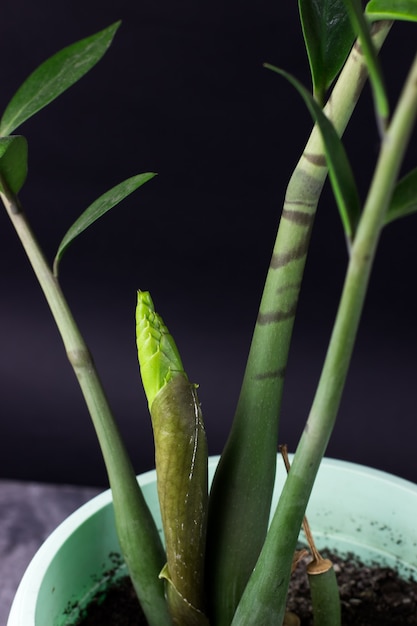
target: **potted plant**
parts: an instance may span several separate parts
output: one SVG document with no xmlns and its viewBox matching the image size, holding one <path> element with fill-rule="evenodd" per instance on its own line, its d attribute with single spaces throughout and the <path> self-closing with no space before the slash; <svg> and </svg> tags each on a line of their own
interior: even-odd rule
<svg viewBox="0 0 417 626">
<path fill-rule="evenodd" d="M 207 444 L 196 386 L 187 379 L 175 342 L 154 307 L 149 292 L 138 292 L 137 337 L 140 368 L 154 428 L 157 480 L 165 546 L 130 463 L 90 355 L 61 290 L 58 275 L 63 254 L 76 237 L 121 200 L 153 177 L 153 173 L 139 174 L 112 188 L 91 205 L 65 234 L 50 269 L 30 229 L 17 196 L 26 178 L 27 148 L 24 137 L 12 134 L 20 125 L 82 76 L 100 59 L 112 41 L 118 23 L 67 48 L 44 63 L 23 85 L 6 108 L 0 123 L 0 187 L 2 200 L 23 244 L 56 321 L 94 423 L 109 477 L 118 539 L 129 573 L 149 624 L 281 624 L 286 618 L 286 598 L 298 540 L 306 509 L 337 416 L 379 238 L 385 225 L 416 210 L 417 169 L 400 178 L 400 170 L 417 112 L 417 65 L 414 61 L 395 110 L 390 113 L 377 55 L 395 19 L 417 20 L 415 1 L 370 0 L 364 15 L 359 1 L 315 2 L 299 0 L 300 14 L 312 74 L 312 95 L 294 77 L 271 65 L 267 68 L 294 84 L 316 123 L 288 185 L 273 255 L 266 281 L 232 429 L 208 493 Z M 345 232 L 349 258 L 343 292 L 313 405 L 271 520 L 270 516 L 275 480 L 278 422 L 289 347 L 315 213 L 328 172 Z M 376 119 L 381 138 L 379 156 L 363 208 L 352 171 L 340 138 L 356 105 L 368 73 L 374 97 Z M 332 564 L 321 558 L 313 546 L 310 569 L 316 625 L 340 624 L 340 605 Z"/>
</svg>

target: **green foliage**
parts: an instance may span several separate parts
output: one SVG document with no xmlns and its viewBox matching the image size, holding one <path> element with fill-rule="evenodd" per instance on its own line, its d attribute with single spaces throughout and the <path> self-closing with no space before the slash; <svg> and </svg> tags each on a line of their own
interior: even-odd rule
<svg viewBox="0 0 417 626">
<path fill-rule="evenodd" d="M 407 216 L 417 212 L 417 168 L 409 173 L 398 182 L 394 190 L 388 210 L 385 219 L 385 223 L 387 224 L 401 217 Z"/>
<path fill-rule="evenodd" d="M 106 192 L 91 204 L 74 223 L 66 233 L 63 238 L 58 248 L 54 262 L 54 274 L 58 276 L 58 267 L 64 253 L 73 241 L 90 226 L 111 209 L 117 205 L 125 198 L 154 177 L 155 173 L 144 173 L 132 177 L 120 183 Z"/>
<path fill-rule="evenodd" d="M 310 94 L 297 79 L 280 69 L 270 65 L 265 66 L 288 79 L 299 92 L 311 114 L 320 129 L 322 135 L 330 178 L 346 235 L 349 241 L 353 240 L 360 213 L 360 201 L 353 173 L 343 145 L 332 124 Z"/>
<path fill-rule="evenodd" d="M 113 494 L 115 520 L 120 546 L 133 584 L 150 626 L 172 626 L 164 593 L 164 584 L 157 578 L 165 561 L 165 553 L 158 530 L 139 486 L 131 463 L 113 416 L 87 347 L 77 327 L 56 277 L 52 273 L 27 221 L 16 195 L 22 186 L 26 176 L 27 148 L 26 139 L 18 136 L 0 137 L 0 190 L 3 194 L 2 199 L 10 218 L 16 229 L 44 293 L 61 334 L 66 351 L 77 377 L 94 425 L 103 456 Z M 90 69 L 102 56 L 109 45 L 119 24 L 119 22 L 101 32 L 65 49 L 47 61 L 29 77 L 8 106 L 1 123 L 1 132 L 6 135 L 60 94 Z M 81 224 L 69 234 L 59 252 L 59 257 L 75 236 L 127 195 L 151 178 L 154 174 L 143 174 L 126 181 L 109 192 L 93 204 L 81 219 Z"/>
<path fill-rule="evenodd" d="M 65 48 L 47 60 L 33 72 L 17 91 L 5 110 L 0 123 L 0 136 L 7 136 L 24 122 L 59 96 L 89 71 L 102 57 L 110 45 L 121 22 L 116 23 L 95 34 Z"/>
<path fill-rule="evenodd" d="M 394 20 L 417 21 L 417 0 L 370 0 L 366 6 L 366 16 L 371 20 Z"/>
<path fill-rule="evenodd" d="M 365 57 L 373 92 L 378 125 L 382 134 L 386 127 L 389 117 L 389 104 L 381 68 L 374 45 L 371 38 L 370 29 L 367 21 L 364 16 L 362 8 L 361 0 L 344 0 L 353 28 L 359 39 L 363 53 Z"/>
<path fill-rule="evenodd" d="M 282 622 L 291 563 L 287 553 L 295 550 L 299 531 L 320 463 L 335 424 L 364 305 L 369 280 L 386 211 L 388 207 L 400 166 L 404 157 L 417 115 L 417 59 L 413 64 L 387 132 L 389 139 L 381 143 L 380 153 L 353 244 L 337 314 L 323 367 L 306 425 L 300 438 L 292 464 L 275 512 L 257 564 L 247 585 L 232 622 L 232 626 L 252 626 L 258 624 L 273 626 Z"/>
<path fill-rule="evenodd" d="M 18 193 L 26 180 L 27 172 L 27 140 L 22 136 L 11 136 L 9 137 L 0 137 L 0 191 L 7 192 L 7 189 L 14 194 Z"/>
<path fill-rule="evenodd" d="M 156 396 L 177 373 L 185 374 L 180 355 L 173 338 L 169 332 L 162 319 L 155 310 L 153 302 L 149 292 L 139 291 L 137 295 L 136 322 L 136 332 L 138 355 L 142 381 L 150 410 Z"/>
<path fill-rule="evenodd" d="M 344 63 L 354 40 L 354 34 L 345 6 L 344 0 L 299 0 L 299 9 L 305 43 L 309 60 L 313 86 L 313 94 L 318 103 L 323 104 L 326 91 L 336 77 Z"/>
<path fill-rule="evenodd" d="M 320 462 L 333 429 L 346 377 L 380 232 L 384 224 L 417 211 L 417 168 L 395 184 L 417 112 L 417 62 L 392 120 L 388 123 L 388 100 L 367 20 L 363 16 L 360 0 L 298 0 L 313 83 L 313 97 L 293 76 L 271 65 L 265 66 L 287 79 L 300 93 L 316 124 L 303 156 L 291 179 L 263 295 L 232 430 L 218 467 L 210 499 L 209 539 L 206 543 L 208 507 L 207 443 L 196 385 L 189 382 L 174 340 L 155 309 L 149 292 L 139 292 L 136 317 L 139 364 L 152 419 L 159 497 L 166 547 L 164 551 L 157 528 L 147 507 L 91 359 L 58 284 L 58 266 L 65 251 L 77 236 L 155 175 L 151 172 L 134 176 L 109 190 L 89 206 L 63 237 L 51 271 L 22 214 L 16 222 L 19 205 L 16 195 L 26 180 L 27 146 L 25 138 L 8 134 L 81 78 L 106 53 L 120 22 L 62 50 L 39 67 L 20 88 L 7 107 L 0 125 L 0 189 L 2 198 L 30 259 L 61 333 L 69 357 L 80 384 L 99 439 L 112 488 L 116 524 L 122 552 L 150 626 L 169 626 L 172 621 L 183 626 L 208 626 L 207 613 L 215 626 L 274 626 L 284 619 L 286 595 L 298 534 Z M 352 253 L 334 328 L 313 405 L 277 508 L 267 531 L 274 478 L 279 411 L 289 345 L 315 212 L 327 169 Z M 324 113 L 319 103 L 341 68 L 352 43 L 352 32 L 357 33 L 372 83 L 378 116 L 390 139 L 382 144 L 373 182 L 362 213 L 353 173 L 335 125 L 341 133 L 356 103 L 363 79 L 363 58 L 356 46 L 351 56 L 352 80 Z M 312 578 L 312 592 L 318 624 L 335 626 L 341 619 L 333 570 Z M 366 13 L 371 21 L 379 16 L 417 20 L 416 0 L 370 0 Z M 327 596 L 328 585 L 332 588 L 333 601 L 329 611 Z"/>
</svg>

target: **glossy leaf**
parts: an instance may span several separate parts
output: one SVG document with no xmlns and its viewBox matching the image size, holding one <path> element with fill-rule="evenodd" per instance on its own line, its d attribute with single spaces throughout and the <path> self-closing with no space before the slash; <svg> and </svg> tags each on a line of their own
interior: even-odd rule
<svg viewBox="0 0 417 626">
<path fill-rule="evenodd" d="M 386 92 L 381 68 L 377 54 L 372 40 L 368 23 L 363 13 L 361 0 L 344 0 L 352 25 L 359 39 L 363 54 L 365 58 L 373 93 L 378 124 L 382 135 L 387 125 L 389 117 L 389 104 Z"/>
<path fill-rule="evenodd" d="M 347 238 L 351 241 L 353 240 L 360 213 L 360 201 L 355 181 L 349 161 L 342 143 L 333 126 L 320 107 L 308 91 L 302 86 L 300 82 L 291 75 L 280 69 L 270 65 L 265 66 L 284 77 L 298 90 L 319 128 L 322 135 L 329 175 Z"/>
<path fill-rule="evenodd" d="M 366 15 L 371 20 L 394 20 L 417 21 L 417 0 L 370 0 L 366 6 Z"/>
<path fill-rule="evenodd" d="M 390 205 L 386 214 L 385 223 L 387 224 L 397 219 L 411 214 L 417 212 L 417 168 L 413 170 L 398 182 L 394 190 Z"/>
<path fill-rule="evenodd" d="M 18 90 L 6 108 L 0 123 L 0 136 L 7 136 L 24 122 L 59 96 L 89 71 L 102 57 L 110 45 L 121 22 L 116 23 L 93 35 L 77 42 L 63 49 L 42 63 L 27 79 Z"/>
<path fill-rule="evenodd" d="M 54 274 L 58 275 L 58 265 L 64 253 L 71 243 L 84 231 L 91 225 L 111 209 L 121 202 L 125 198 L 145 183 L 154 177 L 155 173 L 144 173 L 132 177 L 115 186 L 101 196 L 86 209 L 70 228 L 65 235 L 60 244 L 54 262 Z"/>
<path fill-rule="evenodd" d="M 326 91 L 342 67 L 354 41 L 354 32 L 347 13 L 344 0 L 299 0 L 299 9 L 305 43 L 309 60 L 312 79 L 314 96 L 319 103 L 323 104 Z"/>
<path fill-rule="evenodd" d="M 8 190 L 15 194 L 19 192 L 25 181 L 27 174 L 27 155 L 28 151 L 26 139 L 22 136 L 0 137 L 0 191 L 7 193 Z M 3 188 L 6 184 L 7 189 Z"/>
</svg>

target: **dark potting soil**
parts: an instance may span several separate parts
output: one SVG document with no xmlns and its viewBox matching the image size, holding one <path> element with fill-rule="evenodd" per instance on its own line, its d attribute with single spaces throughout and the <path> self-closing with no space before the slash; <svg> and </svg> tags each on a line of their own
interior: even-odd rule
<svg viewBox="0 0 417 626">
<path fill-rule="evenodd" d="M 326 554 L 333 561 L 340 589 L 342 609 L 342 626 L 398 626 L 417 625 L 417 581 L 403 581 L 392 569 L 376 566 L 372 567 L 364 565 L 354 558 L 348 559 Z M 111 588 L 103 602 L 100 598 L 89 606 L 88 616 L 73 626 L 148 626 L 142 613 L 129 580 L 123 579 Z M 300 619 L 301 626 L 313 626 L 307 577 L 303 567 L 298 567 L 291 580 L 288 609 L 297 614 Z"/>
<path fill-rule="evenodd" d="M 413 580 L 402 580 L 392 568 L 365 565 L 354 557 L 344 558 L 323 551 L 322 556 L 329 558 L 333 563 L 338 582 L 340 594 L 343 626 L 398 626 L 417 625 L 417 582 Z M 300 619 L 301 626 L 313 626 L 307 576 L 304 568 L 298 567 L 291 581 L 288 605 L 288 609 L 297 614 Z"/>
<path fill-rule="evenodd" d="M 125 577 L 120 579 L 112 584 L 104 598 L 101 594 L 91 602 L 87 609 L 87 615 L 75 623 L 74 626 L 149 626 L 143 613 L 129 578 Z"/>
</svg>

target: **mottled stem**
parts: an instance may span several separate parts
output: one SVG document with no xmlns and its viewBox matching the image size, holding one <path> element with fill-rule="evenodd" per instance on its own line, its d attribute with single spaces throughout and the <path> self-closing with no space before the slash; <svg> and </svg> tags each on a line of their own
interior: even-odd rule
<svg viewBox="0 0 417 626">
<path fill-rule="evenodd" d="M 208 579 L 212 585 L 210 592 L 212 615 L 217 626 L 228 626 L 261 550 L 267 532 L 275 473 L 278 427 L 284 379 L 291 337 L 309 243 L 318 202 L 327 174 L 326 162 L 320 131 L 314 127 L 304 151 L 289 182 L 275 245 L 266 281 L 232 429 L 216 473 L 210 498 L 208 546 Z M 354 109 L 367 76 L 366 65 L 359 46 L 355 43 L 324 110 L 338 132 L 342 134 Z M 390 24 L 381 22 L 374 26 L 373 40 L 378 49 L 389 32 Z"/>
<path fill-rule="evenodd" d="M 379 238 L 402 161 L 417 116 L 417 61 L 416 57 L 391 122 L 384 136 L 376 168 L 353 244 L 340 303 L 318 387 L 304 432 L 302 436 L 260 556 L 232 622 L 232 626 L 250 626 L 255 622 L 267 626 L 276 626 L 282 623 L 288 586 L 292 554 L 295 548 L 299 531 L 315 478 L 335 422 L 351 358 Z"/>
</svg>

